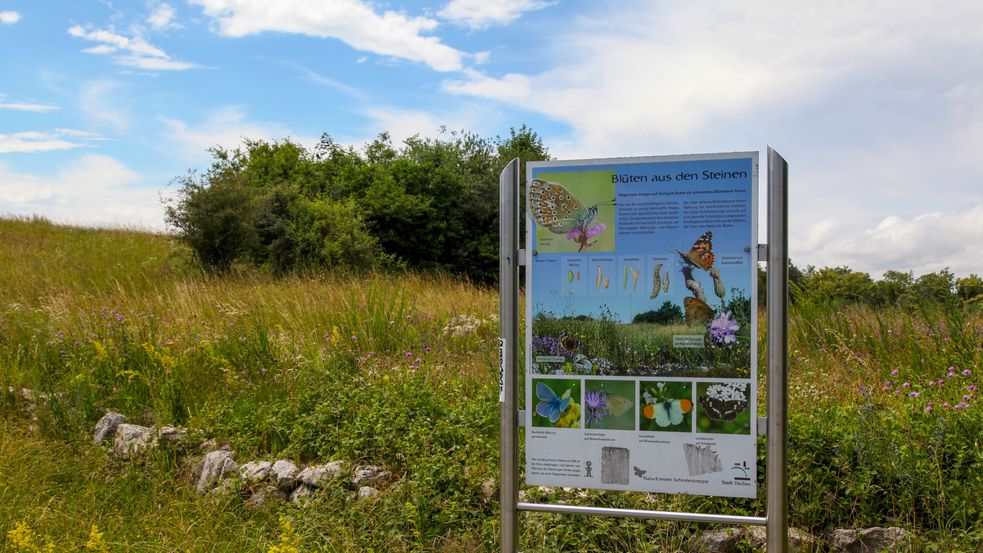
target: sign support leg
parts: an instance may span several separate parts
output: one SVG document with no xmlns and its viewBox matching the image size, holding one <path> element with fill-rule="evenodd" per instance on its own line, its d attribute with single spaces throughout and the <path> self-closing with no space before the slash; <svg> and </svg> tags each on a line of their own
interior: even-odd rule
<svg viewBox="0 0 983 553">
<path fill-rule="evenodd" d="M 768 147 L 768 202 L 767 321 L 767 463 L 766 471 L 767 485 L 767 553 L 785 553 L 788 549 L 787 437 L 787 326 L 788 304 L 787 284 L 788 268 L 787 241 L 787 222 L 788 164 L 775 150 Z"/>
<path fill-rule="evenodd" d="M 500 353 L 500 467 L 501 553 L 515 553 L 518 549 L 518 448 L 517 403 L 518 328 L 518 272 L 519 194 L 519 158 L 512 160 L 500 175 Z"/>
</svg>

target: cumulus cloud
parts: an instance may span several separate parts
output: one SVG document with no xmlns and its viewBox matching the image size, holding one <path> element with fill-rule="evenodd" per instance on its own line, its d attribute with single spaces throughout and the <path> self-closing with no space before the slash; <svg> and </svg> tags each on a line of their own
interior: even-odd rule
<svg viewBox="0 0 983 553">
<path fill-rule="evenodd" d="M 482 29 L 495 25 L 502 25 L 507 24 L 521 17 L 523 13 L 545 8 L 555 3 L 536 0 L 500 0 L 496 1 L 480 0 L 451 0 L 437 15 L 456 24 L 468 27 L 472 29 Z"/>
<path fill-rule="evenodd" d="M 856 270 L 870 272 L 877 276 L 889 269 L 912 271 L 917 275 L 948 267 L 958 275 L 980 272 L 980 261 L 983 257 L 983 202 L 958 210 L 946 212 L 935 211 L 910 217 L 887 216 L 871 228 L 854 231 L 844 231 L 850 224 L 841 219 L 831 218 L 818 222 L 796 236 L 790 237 L 790 254 L 793 259 L 804 259 L 816 266 L 848 266 Z"/>
<path fill-rule="evenodd" d="M 69 129 L 57 129 L 53 131 L 31 131 L 8 134 L 0 134 L 0 154 L 19 153 L 36 153 L 72 149 L 87 146 L 93 141 L 102 139 L 98 135 L 84 131 Z"/>
<path fill-rule="evenodd" d="M 983 15 L 983 4 L 954 3 L 945 9 L 908 1 L 903 7 L 894 2 L 785 4 L 760 1 L 737 4 L 724 2 L 672 3 L 631 2 L 614 10 L 598 7 L 565 25 L 564 32 L 545 34 L 535 54 L 548 68 L 542 72 L 493 74 L 470 72 L 466 78 L 446 81 L 445 91 L 489 99 L 545 115 L 571 126 L 584 150 L 625 152 L 628 147 L 642 154 L 645 146 L 690 144 L 703 133 L 749 119 L 769 110 L 779 112 L 837 95 L 842 107 L 855 95 L 878 87 L 878 79 L 917 75 L 922 80 L 946 70 L 971 79 L 980 62 L 967 61 L 961 53 L 983 49 L 983 37 L 974 27 Z M 939 66 L 938 59 L 956 60 L 949 67 Z"/>
<path fill-rule="evenodd" d="M 10 25 L 18 22 L 21 18 L 20 13 L 15 11 L 0 11 L 0 24 L 6 24 Z"/>
<path fill-rule="evenodd" d="M 314 37 L 338 39 L 358 50 L 424 63 L 438 71 L 452 71 L 461 69 L 463 53 L 441 42 L 439 38 L 425 35 L 437 27 L 438 21 L 425 17 L 411 17 L 392 11 L 377 13 L 368 3 L 358 0 L 327 0 L 316 2 L 305 0 L 281 0 L 277 2 L 262 0 L 190 0 L 202 7 L 205 14 L 215 20 L 219 34 L 230 37 L 240 37 L 270 31 L 301 34 Z"/>
<path fill-rule="evenodd" d="M 213 111 L 202 122 L 192 123 L 175 118 L 161 117 L 160 120 L 164 127 L 166 140 L 188 160 L 199 161 L 207 160 L 210 156 L 208 149 L 217 146 L 229 149 L 239 146 L 247 139 L 272 141 L 288 138 L 304 146 L 311 147 L 318 142 L 317 138 L 292 133 L 283 125 L 276 123 L 249 121 L 246 112 L 239 106 L 227 106 Z"/>
<path fill-rule="evenodd" d="M 175 22 L 175 17 L 176 13 L 173 7 L 166 3 L 156 6 L 150 13 L 146 20 L 148 25 L 157 30 L 162 30 L 180 28 L 181 26 Z"/>
<path fill-rule="evenodd" d="M 114 61 L 121 65 L 153 70 L 179 71 L 194 68 L 195 64 L 173 59 L 161 49 L 153 45 L 138 32 L 128 36 L 118 33 L 111 29 L 87 29 L 79 25 L 74 25 L 68 29 L 68 34 L 74 37 L 97 43 L 95 46 L 82 50 L 87 53 L 99 55 L 115 54 Z"/>
<path fill-rule="evenodd" d="M 0 213 L 7 215 L 26 215 L 41 214 L 58 222 L 89 225 L 128 225 L 164 229 L 164 220 L 158 189 L 144 185 L 139 174 L 112 157 L 95 154 L 85 154 L 65 165 L 50 177 L 41 177 L 17 172 L 0 163 Z"/>
</svg>

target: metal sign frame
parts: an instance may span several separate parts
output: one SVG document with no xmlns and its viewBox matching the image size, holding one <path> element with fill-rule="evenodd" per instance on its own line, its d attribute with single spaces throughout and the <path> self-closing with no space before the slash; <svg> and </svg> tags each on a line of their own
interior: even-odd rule
<svg viewBox="0 0 983 553">
<path fill-rule="evenodd" d="M 732 524 L 762 525 L 767 527 L 767 553 L 784 553 L 788 550 L 787 531 L 788 496 L 787 487 L 787 253 L 787 209 L 788 163 L 772 147 L 768 147 L 768 175 L 767 246 L 758 245 L 758 261 L 767 261 L 767 418 L 766 517 L 608 508 L 519 502 L 519 481 L 518 432 L 520 413 L 517 408 L 518 394 L 519 267 L 525 264 L 526 251 L 519 248 L 520 183 L 519 158 L 513 159 L 500 174 L 500 374 L 500 461 L 501 553 L 517 553 L 519 543 L 519 511 L 545 512 Z"/>
</svg>

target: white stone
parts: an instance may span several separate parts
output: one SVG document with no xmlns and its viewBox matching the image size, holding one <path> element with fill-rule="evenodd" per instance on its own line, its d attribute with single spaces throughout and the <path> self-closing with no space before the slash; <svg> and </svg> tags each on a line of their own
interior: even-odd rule
<svg viewBox="0 0 983 553">
<path fill-rule="evenodd" d="M 118 426 L 127 422 L 126 417 L 121 414 L 113 412 L 107 412 L 96 424 L 93 436 L 93 440 L 95 444 L 100 445 L 109 438 L 114 436 Z"/>
<path fill-rule="evenodd" d="M 236 463 L 232 458 L 232 452 L 223 450 L 209 452 L 205 457 L 202 466 L 201 473 L 196 486 L 198 493 L 204 493 L 210 490 L 220 482 L 236 472 L 238 467 Z"/>
<path fill-rule="evenodd" d="M 297 485 L 297 475 L 299 471 L 297 466 L 293 462 L 286 460 L 277 460 L 271 467 L 272 475 L 278 488 L 288 493 L 292 492 Z"/>
<path fill-rule="evenodd" d="M 314 496 L 314 488 L 302 483 L 290 495 L 290 502 L 296 505 L 304 505 Z"/>
<path fill-rule="evenodd" d="M 361 486 L 358 491 L 358 498 L 369 498 L 378 496 L 380 494 L 379 490 L 369 486 Z"/>
<path fill-rule="evenodd" d="M 901 541 L 905 536 L 905 531 L 897 527 L 882 528 L 878 527 L 856 530 L 850 529 L 835 529 L 827 537 L 831 551 L 850 553 L 876 553 L 884 551 L 895 551 L 900 545 Z"/>
<path fill-rule="evenodd" d="M 163 445 L 177 445 L 183 442 L 187 439 L 188 433 L 186 430 L 176 428 L 168 426 L 163 426 L 158 431 L 158 441 Z"/>
<path fill-rule="evenodd" d="M 386 483 L 391 479 L 391 475 L 377 466 L 367 465 L 369 466 L 360 466 L 356 467 L 353 475 L 351 481 L 353 487 L 372 486 L 381 485 Z"/>
<path fill-rule="evenodd" d="M 326 464 L 309 466 L 304 469 L 297 475 L 297 479 L 306 485 L 317 488 L 325 488 L 330 482 L 344 478 L 346 474 L 346 465 L 344 461 L 333 461 Z"/>
<path fill-rule="evenodd" d="M 240 466 L 240 477 L 245 481 L 249 483 L 257 483 L 266 480 L 271 473 L 272 465 L 269 461 L 253 461 Z"/>
<path fill-rule="evenodd" d="M 154 429 L 137 425 L 122 423 L 117 426 L 115 434 L 114 447 L 114 453 L 121 458 L 129 458 L 137 456 L 157 446 L 157 435 Z"/>
</svg>

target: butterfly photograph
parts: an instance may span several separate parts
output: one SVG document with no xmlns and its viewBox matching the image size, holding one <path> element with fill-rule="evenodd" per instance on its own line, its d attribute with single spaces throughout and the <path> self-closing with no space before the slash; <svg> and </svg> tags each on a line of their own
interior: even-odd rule
<svg viewBox="0 0 983 553">
<path fill-rule="evenodd" d="M 533 426 L 542 427 L 569 428 L 580 428 L 581 409 L 580 404 L 581 381 L 577 379 L 533 379 L 534 396 L 533 401 L 535 406 L 533 416 Z"/>
<path fill-rule="evenodd" d="M 713 232 L 708 230 L 698 237 L 688 252 L 676 251 L 684 263 L 690 266 L 707 271 L 712 268 L 715 260 L 715 255 L 712 249 Z"/>
<path fill-rule="evenodd" d="M 610 181 L 610 172 L 586 171 L 588 172 L 541 174 L 530 182 L 527 195 L 528 211 L 536 224 L 536 239 L 538 251 L 546 253 L 561 252 L 609 252 L 614 250 L 614 186 Z"/>
<path fill-rule="evenodd" d="M 700 432 L 706 432 L 732 434 L 750 434 L 751 411 L 749 400 L 750 395 L 749 384 L 741 382 L 730 382 L 726 383 L 698 383 L 697 427 Z"/>
<path fill-rule="evenodd" d="M 595 380 L 591 379 L 585 381 L 584 407 L 585 415 L 585 428 L 617 430 L 635 430 L 635 401 L 635 381 L 607 380 Z"/>
<path fill-rule="evenodd" d="M 692 384 L 688 382 L 641 382 L 639 396 L 641 408 L 639 418 L 639 429 L 643 431 L 657 431 L 688 432 L 692 431 L 692 414 L 693 410 L 692 393 Z"/>
</svg>

